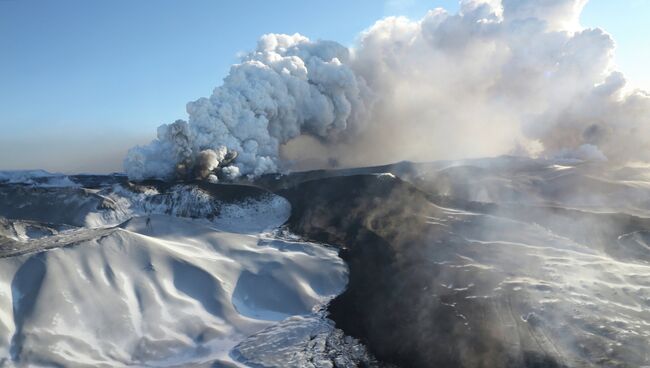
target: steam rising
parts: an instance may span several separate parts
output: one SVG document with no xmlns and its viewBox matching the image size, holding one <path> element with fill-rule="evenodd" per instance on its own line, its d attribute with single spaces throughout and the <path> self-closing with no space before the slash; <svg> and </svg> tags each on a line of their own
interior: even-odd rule
<svg viewBox="0 0 650 368">
<path fill-rule="evenodd" d="M 202 177 L 218 166 L 219 156 L 201 152 L 208 150 L 215 152 L 237 152 L 236 162 L 225 169 L 232 176 L 243 174 L 254 176 L 279 171 L 279 147 L 299 135 L 311 135 L 325 142 L 343 141 L 342 135 L 359 130 L 368 119 L 365 115 L 370 102 L 369 91 L 364 81 L 350 67 L 350 51 L 337 43 L 326 41 L 313 42 L 302 36 L 292 35 L 265 35 L 260 39 L 257 49 L 243 58 L 242 62 L 232 67 L 222 86 L 218 87 L 210 98 L 202 98 L 188 104 L 189 122 L 180 121 L 158 128 L 158 139 L 147 146 L 134 148 L 129 153 L 125 163 L 127 173 L 131 178 L 140 179 L 150 177 L 168 178 L 178 176 L 196 175 Z"/>
<path fill-rule="evenodd" d="M 363 33 L 352 50 L 330 41 L 312 41 L 300 35 L 264 35 L 255 51 L 242 58 L 211 96 L 188 104 L 189 122 L 179 121 L 159 128 L 158 139 L 146 146 L 131 149 L 124 164 L 130 178 L 205 177 L 221 166 L 220 176 L 256 176 L 308 162 L 313 167 L 335 162 L 344 166 L 384 163 L 405 159 L 424 160 L 505 154 L 619 161 L 650 160 L 649 127 L 650 95 L 642 91 L 627 91 L 625 78 L 613 65 L 614 41 L 601 29 L 582 29 L 578 21 L 586 0 L 463 0 L 457 15 L 435 8 L 418 22 L 400 17 L 383 18 Z M 206 166 L 206 151 L 238 153 L 237 158 L 225 166 L 217 153 Z"/>
</svg>

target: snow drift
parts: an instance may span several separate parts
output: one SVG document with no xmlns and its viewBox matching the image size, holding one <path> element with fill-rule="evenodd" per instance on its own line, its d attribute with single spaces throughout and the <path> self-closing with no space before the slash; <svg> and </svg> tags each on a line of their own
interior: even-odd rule
<svg viewBox="0 0 650 368">
<path fill-rule="evenodd" d="M 266 329 L 265 335 L 279 341 L 291 340 L 283 349 L 304 353 L 305 361 L 311 356 L 340 358 L 336 351 L 310 345 L 312 334 L 348 347 L 351 361 L 368 358 L 363 347 L 355 340 L 346 339 L 320 311 L 329 300 L 342 291 L 347 281 L 347 268 L 333 248 L 307 242 L 277 229 L 289 218 L 290 206 L 286 200 L 257 187 L 202 183 L 175 185 L 153 182 L 147 185 L 115 184 L 106 176 L 106 184 L 96 189 L 80 187 L 51 188 L 17 183 L 0 186 L 0 366 L 64 366 L 87 367 L 148 366 L 239 366 L 241 362 L 285 361 L 287 367 L 296 354 L 272 357 L 250 351 L 248 338 Z M 291 317 L 301 322 L 298 330 L 293 322 L 285 326 L 277 323 Z M 81 182 L 89 178 L 70 178 Z"/>
<path fill-rule="evenodd" d="M 240 340 L 291 315 L 310 315 L 313 309 L 341 291 L 346 281 L 346 268 L 334 251 L 308 243 L 267 240 L 262 236 L 250 236 L 217 231 L 206 222 L 156 215 L 147 220 L 138 218 L 97 238 L 80 242 L 74 246 L 0 260 L 0 305 L 6 306 L 0 315 L 0 355 L 20 364 L 99 366 L 151 365 L 170 366 L 230 359 L 229 352 Z"/>
</svg>

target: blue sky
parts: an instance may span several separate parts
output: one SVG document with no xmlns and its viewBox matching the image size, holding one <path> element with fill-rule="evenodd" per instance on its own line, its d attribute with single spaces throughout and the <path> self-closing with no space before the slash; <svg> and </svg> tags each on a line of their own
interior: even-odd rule
<svg viewBox="0 0 650 368">
<path fill-rule="evenodd" d="M 0 156 L 0 169 L 43 168 L 54 171 L 75 172 L 106 172 L 120 169 L 122 158 L 128 147 L 152 139 L 157 126 L 184 117 L 186 102 L 209 94 L 225 75 L 238 54 L 254 47 L 258 37 L 265 33 L 301 33 L 313 39 L 330 39 L 351 46 L 358 33 L 383 16 L 397 14 L 419 19 L 429 8 L 442 7 L 455 12 L 458 3 L 453 0 L 420 0 L 296 1 L 132 0 L 93 1 L 81 0 L 0 0 Z M 623 72 L 640 87 L 650 89 L 650 50 L 647 46 L 647 38 L 650 34 L 650 0 L 590 0 L 581 22 L 586 26 L 599 26 L 612 34 L 618 43 L 617 62 Z"/>
</svg>

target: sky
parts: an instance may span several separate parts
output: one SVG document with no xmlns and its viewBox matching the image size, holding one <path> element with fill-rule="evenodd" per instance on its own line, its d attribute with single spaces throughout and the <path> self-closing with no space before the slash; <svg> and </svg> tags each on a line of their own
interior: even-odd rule
<svg viewBox="0 0 650 368">
<path fill-rule="evenodd" d="M 459 6 L 455 0 L 358 0 L 353 2 L 337 0 L 318 1 L 214 0 L 40 0 L 0 0 L 0 170 L 43 168 L 52 171 L 71 173 L 103 173 L 121 170 L 122 161 L 129 147 L 150 141 L 154 137 L 156 126 L 186 117 L 185 106 L 187 102 L 210 94 L 237 60 L 237 55 L 254 48 L 260 35 L 267 33 L 301 33 L 313 39 L 329 39 L 352 47 L 358 34 L 379 19 L 389 15 L 403 15 L 417 20 L 429 10 L 440 6 L 454 13 Z M 650 34 L 650 0 L 590 0 L 580 21 L 584 26 L 604 28 L 617 42 L 616 63 L 635 87 L 650 90 L 650 50 L 647 46 L 647 38 Z"/>
</svg>

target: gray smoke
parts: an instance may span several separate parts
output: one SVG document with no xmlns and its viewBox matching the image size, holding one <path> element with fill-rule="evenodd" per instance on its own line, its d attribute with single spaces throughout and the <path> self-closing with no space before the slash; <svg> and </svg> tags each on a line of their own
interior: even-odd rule
<svg viewBox="0 0 650 368">
<path fill-rule="evenodd" d="M 317 167 L 335 163 L 346 166 L 376 164 L 404 160 L 427 160 L 513 154 L 587 160 L 649 161 L 650 95 L 644 91 L 627 91 L 625 78 L 613 65 L 614 40 L 601 29 L 582 29 L 578 19 L 587 0 L 463 0 L 457 15 L 437 8 L 418 21 L 395 16 L 380 20 L 360 35 L 358 43 L 352 50 L 330 41 L 311 41 L 300 35 L 264 35 L 255 51 L 243 57 L 212 95 L 188 104 L 189 123 L 179 122 L 159 128 L 158 139 L 146 146 L 131 149 L 125 162 L 126 173 L 135 180 L 150 177 L 168 178 L 189 173 L 203 177 L 209 171 L 195 169 L 202 150 L 238 152 L 237 158 L 223 169 L 232 177 L 239 175 L 255 176 L 293 167 Z"/>
</svg>

